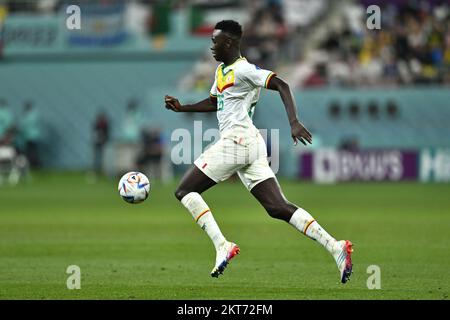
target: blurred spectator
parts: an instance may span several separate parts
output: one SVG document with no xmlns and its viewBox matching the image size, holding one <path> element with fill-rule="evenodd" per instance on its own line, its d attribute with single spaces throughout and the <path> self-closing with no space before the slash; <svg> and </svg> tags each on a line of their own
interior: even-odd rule
<svg viewBox="0 0 450 320">
<path fill-rule="evenodd" d="M 160 129 L 156 128 L 148 128 L 142 131 L 142 148 L 138 156 L 137 160 L 137 164 L 140 171 L 145 172 L 152 178 L 155 178 L 161 180 L 162 176 L 162 162 L 164 149 L 164 145 L 162 133 Z"/>
<path fill-rule="evenodd" d="M 27 12 L 44 13 L 55 12 L 60 4 L 68 1 L 66 0 L 12 0 L 5 1 L 10 12 Z"/>
<path fill-rule="evenodd" d="M 264 68 L 274 70 L 285 62 L 298 58 L 295 54 L 298 50 L 297 43 L 301 41 L 300 36 L 294 32 L 299 28 L 318 21 L 319 17 L 327 8 L 327 0 L 249 0 L 244 2 L 232 1 L 218 5 L 218 9 L 230 8 L 234 12 L 243 12 L 243 16 L 234 16 L 225 18 L 235 19 L 243 24 L 243 38 L 241 44 L 241 53 L 252 63 Z M 209 89 L 213 80 L 211 76 L 217 67 L 217 62 L 212 58 L 209 48 L 201 60 L 197 62 L 192 73 L 184 77 L 180 82 L 180 88 L 186 90 L 205 91 Z M 200 29 L 195 29 L 196 33 L 210 36 L 213 26 L 204 23 Z M 203 1 L 213 12 L 214 2 Z M 294 71 L 295 75 L 288 75 L 288 78 L 299 78 Z"/>
<path fill-rule="evenodd" d="M 379 119 L 379 109 L 378 105 L 376 101 L 370 101 L 368 105 L 367 106 L 367 111 L 370 118 L 375 120 L 378 119 Z"/>
<path fill-rule="evenodd" d="M 138 105 L 136 99 L 130 99 L 127 105 L 125 117 L 124 117 L 121 130 L 121 139 L 123 142 L 138 143 L 140 138 L 142 121 L 142 116 L 138 109 Z"/>
<path fill-rule="evenodd" d="M 394 3 L 385 2 L 381 7 L 382 19 L 380 30 L 369 30 L 366 26 L 366 13 L 367 1 L 361 1 L 351 4 L 344 4 L 339 27 L 328 33 L 317 49 L 313 48 L 311 56 L 326 55 L 325 68 L 321 63 L 312 59 L 299 62 L 311 66 L 309 77 L 304 77 L 299 86 L 315 86 L 323 83 L 322 74 L 319 70 L 325 70 L 326 84 L 334 86 L 395 86 L 409 84 L 450 84 L 450 11 L 448 2 L 440 1 L 429 3 L 425 1 L 398 1 Z M 292 70 L 299 69 L 293 66 Z"/>
<path fill-rule="evenodd" d="M 39 112 L 35 108 L 32 101 L 27 101 L 24 105 L 23 112 L 19 119 L 18 124 L 17 140 L 19 141 L 19 150 L 23 152 L 25 156 L 28 160 L 32 168 L 35 168 L 39 166 L 39 162 L 38 149 L 39 141 L 41 137 L 41 130 L 40 125 Z"/>
<path fill-rule="evenodd" d="M 28 172 L 28 160 L 22 155 L 18 155 L 13 143 L 14 141 L 15 128 L 14 124 L 13 115 L 7 107 L 6 101 L 0 98 L 0 186 L 6 181 L 11 184 L 17 184 Z"/>
<path fill-rule="evenodd" d="M 29 163 L 25 156 L 17 153 L 12 145 L 0 145 L 0 187 L 5 181 L 8 183 L 14 185 L 18 183 L 22 179 L 27 177 L 29 172 Z"/>
<path fill-rule="evenodd" d="M 338 101 L 332 101 L 329 106 L 328 108 L 329 116 L 335 120 L 339 119 L 341 115 L 341 107 Z"/>
<path fill-rule="evenodd" d="M 352 152 L 355 152 L 359 150 L 360 149 L 359 144 L 358 138 L 354 136 L 348 136 L 350 137 L 343 138 L 341 142 L 339 143 L 339 147 L 337 147 L 341 150 Z"/>
<path fill-rule="evenodd" d="M 217 64 L 209 49 L 208 52 L 202 56 L 202 58 L 196 62 L 191 72 L 187 73 L 182 79 L 179 84 L 181 89 L 189 90 L 190 89 L 195 91 L 202 92 L 209 90 L 214 80 L 213 78 Z"/>
<path fill-rule="evenodd" d="M 128 30 L 132 31 L 132 32 L 140 35 L 144 35 L 148 34 L 149 30 L 151 14 L 151 9 L 149 1 L 130 0 L 126 2 L 126 8 L 125 19 L 127 26 Z"/>
<path fill-rule="evenodd" d="M 12 144 L 13 139 L 14 127 L 14 121 L 12 112 L 9 109 L 5 100 L 1 99 L 0 100 L 0 145 L 8 145 Z"/>
<path fill-rule="evenodd" d="M 397 119 L 399 116 L 399 110 L 397 105 L 395 101 L 390 100 L 390 101 L 387 102 L 386 107 L 386 111 L 389 118 L 395 120 L 393 119 Z"/>
<path fill-rule="evenodd" d="M 361 108 L 358 102 L 354 101 L 353 101 L 349 103 L 348 110 L 350 117 L 350 118 L 355 119 L 359 117 Z"/>
<path fill-rule="evenodd" d="M 321 87 L 326 85 L 327 83 L 327 72 L 326 65 L 324 64 L 317 64 L 315 68 L 314 72 L 307 77 L 304 83 L 304 87 Z"/>
<path fill-rule="evenodd" d="M 278 53 L 283 52 L 282 48 L 288 36 L 288 28 L 284 20 L 283 9 L 281 1 L 270 0 L 265 2 L 252 2 L 253 7 L 250 10 L 250 20 L 244 27 L 244 33 L 241 47 L 243 54 L 252 62 L 265 68 L 274 69 L 278 60 Z"/>
<path fill-rule="evenodd" d="M 103 158 L 104 150 L 105 146 L 109 139 L 109 121 L 105 111 L 100 111 L 97 115 L 95 121 L 93 129 L 94 153 L 94 172 L 99 175 L 103 173 Z"/>
<path fill-rule="evenodd" d="M 37 1 L 36 6 L 37 11 L 41 12 L 42 13 L 51 13 L 56 11 L 58 7 L 60 0 L 39 0 L 41 1 Z"/>
<path fill-rule="evenodd" d="M 143 116 L 138 107 L 138 101 L 134 98 L 130 98 L 126 107 L 125 113 L 122 118 L 122 122 L 120 125 L 119 132 L 116 140 L 113 145 L 114 151 L 116 155 L 113 160 L 115 173 L 120 175 L 126 172 L 136 170 L 139 154 L 141 147 L 141 136 L 142 132 Z"/>
</svg>

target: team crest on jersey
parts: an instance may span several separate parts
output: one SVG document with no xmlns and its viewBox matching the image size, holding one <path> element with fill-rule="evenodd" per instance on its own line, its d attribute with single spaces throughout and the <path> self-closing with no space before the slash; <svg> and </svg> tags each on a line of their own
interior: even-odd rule
<svg viewBox="0 0 450 320">
<path fill-rule="evenodd" d="M 217 88 L 220 93 L 222 93 L 225 89 L 234 85 L 235 81 L 235 79 L 234 70 L 230 70 L 226 73 L 223 72 L 223 68 L 221 68 L 220 72 L 217 73 Z"/>
</svg>

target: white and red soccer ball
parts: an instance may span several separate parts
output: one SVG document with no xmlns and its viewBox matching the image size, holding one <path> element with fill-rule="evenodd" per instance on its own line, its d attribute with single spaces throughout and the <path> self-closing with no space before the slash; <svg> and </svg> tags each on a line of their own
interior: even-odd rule
<svg viewBox="0 0 450 320">
<path fill-rule="evenodd" d="M 119 193 L 123 200 L 129 203 L 133 204 L 137 204 L 142 202 L 147 199 L 150 191 L 150 184 L 149 180 L 146 175 L 140 172 L 129 172 L 124 174 L 120 180 L 118 185 L 118 189 Z"/>
</svg>

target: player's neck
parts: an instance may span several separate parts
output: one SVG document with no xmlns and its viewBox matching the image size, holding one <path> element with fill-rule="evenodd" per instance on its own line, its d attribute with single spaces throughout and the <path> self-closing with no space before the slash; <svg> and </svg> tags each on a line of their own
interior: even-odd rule
<svg viewBox="0 0 450 320">
<path fill-rule="evenodd" d="M 232 53 L 226 58 L 225 58 L 223 62 L 225 66 L 228 66 L 232 64 L 237 60 L 242 57 L 240 52 L 239 50 L 237 51 Z"/>
</svg>

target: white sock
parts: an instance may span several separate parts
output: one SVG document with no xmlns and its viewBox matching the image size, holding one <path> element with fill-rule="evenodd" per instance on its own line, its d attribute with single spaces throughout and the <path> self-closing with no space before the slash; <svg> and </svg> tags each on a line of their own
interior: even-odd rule
<svg viewBox="0 0 450 320">
<path fill-rule="evenodd" d="M 291 218 L 289 222 L 292 225 L 298 230 L 307 236 L 323 245 L 331 254 L 336 242 L 336 240 L 326 232 L 308 212 L 301 208 L 298 208 L 294 213 Z"/>
<path fill-rule="evenodd" d="M 219 228 L 208 206 L 199 193 L 191 192 L 182 198 L 181 202 L 188 210 L 192 215 L 197 224 L 206 232 L 212 241 L 216 249 L 217 250 L 226 240 Z"/>
</svg>

